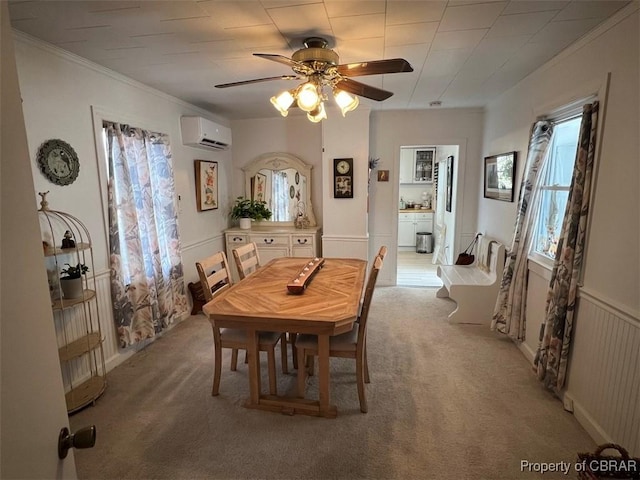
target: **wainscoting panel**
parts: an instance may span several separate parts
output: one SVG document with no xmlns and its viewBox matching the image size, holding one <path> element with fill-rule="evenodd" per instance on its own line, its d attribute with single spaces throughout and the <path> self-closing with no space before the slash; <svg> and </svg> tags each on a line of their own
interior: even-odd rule
<svg viewBox="0 0 640 480">
<path fill-rule="evenodd" d="M 124 349 L 119 348 L 117 330 L 114 322 L 110 292 L 110 271 L 103 271 L 96 275 L 95 282 L 96 299 L 91 301 L 85 305 L 66 311 L 64 320 L 58 312 L 54 314 L 55 327 L 58 345 L 62 345 L 82 336 L 86 333 L 82 313 L 84 307 L 88 315 L 97 323 L 99 308 L 99 319 L 103 341 L 103 347 L 106 369 L 107 373 L 158 338 L 149 339 Z M 200 258 L 206 254 L 202 252 L 210 252 L 222 249 L 222 237 L 217 237 L 208 241 L 199 243 L 183 248 L 183 263 L 185 271 L 185 292 L 189 297 L 186 282 L 197 280 L 197 273 L 195 273 L 195 258 Z M 90 366 L 86 357 L 66 363 L 62 369 L 63 380 L 65 391 L 69 391 L 74 385 L 78 385 L 88 378 L 90 371 Z M 62 325 L 63 320 L 67 325 L 66 332 Z M 188 263 L 184 261 L 184 257 L 188 259 Z M 189 315 L 190 308 L 185 317 Z"/>
<path fill-rule="evenodd" d="M 565 402 L 572 400 L 575 416 L 598 443 L 613 442 L 625 447 L 632 456 L 640 456 L 640 322 L 637 313 L 622 311 L 609 302 L 588 291 L 581 289 L 574 331 L 573 348 L 571 356 Z"/>
<path fill-rule="evenodd" d="M 369 240 L 368 236 L 336 236 L 322 235 L 322 256 L 328 258 L 332 257 L 353 258 L 368 260 L 369 244 Z"/>
<path fill-rule="evenodd" d="M 58 346 L 67 344 L 87 334 L 84 318 L 90 319 L 95 332 L 99 322 L 102 334 L 105 363 L 118 357 L 117 338 L 112 314 L 109 285 L 109 271 L 95 276 L 95 283 L 96 299 L 70 309 L 65 310 L 64 315 L 60 312 L 54 312 L 54 320 Z M 88 378 L 90 374 L 90 361 L 97 361 L 100 365 L 99 351 L 95 351 L 96 358 L 92 359 L 87 355 L 69 362 L 64 362 L 62 366 L 63 383 L 66 392 L 78 385 Z M 107 365 L 106 370 L 110 370 Z"/>
</svg>

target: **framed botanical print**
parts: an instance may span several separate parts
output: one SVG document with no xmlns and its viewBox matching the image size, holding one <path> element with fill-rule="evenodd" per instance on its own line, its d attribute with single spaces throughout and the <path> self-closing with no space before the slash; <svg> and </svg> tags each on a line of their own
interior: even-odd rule
<svg viewBox="0 0 640 480">
<path fill-rule="evenodd" d="M 195 160 L 195 174 L 196 190 L 197 210 L 201 212 L 218 208 L 218 162 L 202 160 Z"/>
<path fill-rule="evenodd" d="M 517 153 L 514 151 L 484 158 L 484 197 L 509 202 L 513 202 L 514 196 L 514 190 L 513 185 Z"/>
<path fill-rule="evenodd" d="M 340 158 L 338 159 L 334 159 L 333 171 L 334 175 L 334 198 L 353 198 L 353 158 Z"/>
</svg>

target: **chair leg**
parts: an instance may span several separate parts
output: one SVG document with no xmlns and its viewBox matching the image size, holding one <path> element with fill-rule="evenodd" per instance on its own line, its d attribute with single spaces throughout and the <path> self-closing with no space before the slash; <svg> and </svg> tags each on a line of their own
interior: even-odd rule
<svg viewBox="0 0 640 480">
<path fill-rule="evenodd" d="M 305 394 L 306 379 L 307 373 L 306 365 L 305 360 L 305 353 L 304 349 L 300 348 L 296 348 L 297 352 L 298 373 L 297 374 L 298 392 L 298 397 L 304 398 Z"/>
<path fill-rule="evenodd" d="M 315 355 L 310 355 L 312 356 L 307 356 L 307 363 L 304 365 L 308 368 L 308 372 L 309 376 L 313 376 L 314 375 L 315 367 L 315 363 L 314 365 L 315 359 Z"/>
<path fill-rule="evenodd" d="M 287 334 L 283 333 L 280 338 L 281 350 L 281 358 L 282 370 L 283 374 L 289 374 L 288 367 L 288 362 L 287 339 Z"/>
<path fill-rule="evenodd" d="M 288 335 L 291 346 L 292 351 L 293 367 L 294 369 L 298 369 L 298 364 L 297 351 L 296 344 L 297 334 L 295 333 L 291 333 L 291 331 Z"/>
<path fill-rule="evenodd" d="M 275 353 L 274 348 L 270 348 L 267 352 L 268 358 L 268 367 L 269 385 L 270 395 L 277 395 L 277 381 L 275 363 Z"/>
<path fill-rule="evenodd" d="M 237 348 L 233 348 L 232 350 L 231 363 L 230 370 L 232 371 L 236 371 L 237 369 L 238 350 Z"/>
<path fill-rule="evenodd" d="M 214 377 L 212 391 L 212 396 L 217 396 L 219 393 L 220 380 L 221 374 L 221 370 L 222 354 L 220 345 L 214 345 Z"/>
<path fill-rule="evenodd" d="M 364 357 L 364 351 L 362 356 L 358 355 L 356 357 L 356 366 L 357 386 L 358 394 L 360 405 L 360 409 L 362 413 L 367 413 L 368 409 L 367 403 L 365 395 L 364 374 L 365 367 L 363 366 L 364 361 L 362 357 Z"/>
<path fill-rule="evenodd" d="M 364 379 L 365 383 L 370 383 L 370 379 L 368 365 L 366 342 L 364 345 Z"/>
</svg>

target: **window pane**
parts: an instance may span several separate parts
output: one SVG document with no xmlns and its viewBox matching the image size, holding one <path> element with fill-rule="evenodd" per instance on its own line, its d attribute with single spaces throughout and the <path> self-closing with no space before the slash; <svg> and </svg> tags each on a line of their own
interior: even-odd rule
<svg viewBox="0 0 640 480">
<path fill-rule="evenodd" d="M 575 118 L 555 125 L 548 156 L 545 162 L 544 182 L 541 187 L 539 207 L 531 250 L 550 259 L 554 260 L 560 234 L 571 182 L 577 149 L 581 117 Z"/>
<path fill-rule="evenodd" d="M 570 186 L 572 174 L 576 154 L 581 118 L 579 117 L 559 124 L 554 128 L 551 150 L 550 162 L 547 170 L 546 185 L 551 185 Z"/>
<path fill-rule="evenodd" d="M 546 190 L 541 191 L 541 200 L 536 233 L 536 242 L 533 250 L 554 260 L 559 236 L 561 232 L 562 223 L 565 209 L 568 198 L 568 191 Z"/>
</svg>

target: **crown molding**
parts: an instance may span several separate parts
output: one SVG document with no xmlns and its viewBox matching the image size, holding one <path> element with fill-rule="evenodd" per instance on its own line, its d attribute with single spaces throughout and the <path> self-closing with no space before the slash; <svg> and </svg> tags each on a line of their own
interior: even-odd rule
<svg viewBox="0 0 640 480">
<path fill-rule="evenodd" d="M 567 47 L 554 57 L 531 73 L 544 70 L 562 61 L 601 36 L 621 22 L 636 12 L 640 6 L 640 2 L 636 0 L 632 0 L 629 4 L 621 9 L 601 24 Z"/>
<path fill-rule="evenodd" d="M 94 62 L 30 35 L 15 29 L 13 29 L 14 40 L 42 50 L 52 55 L 59 57 L 100 74 L 107 76 L 114 80 L 142 90 L 170 102 L 187 108 L 224 125 L 229 127 L 229 119 L 218 116 L 207 110 L 184 101 L 180 99 L 149 86 Z"/>
</svg>

